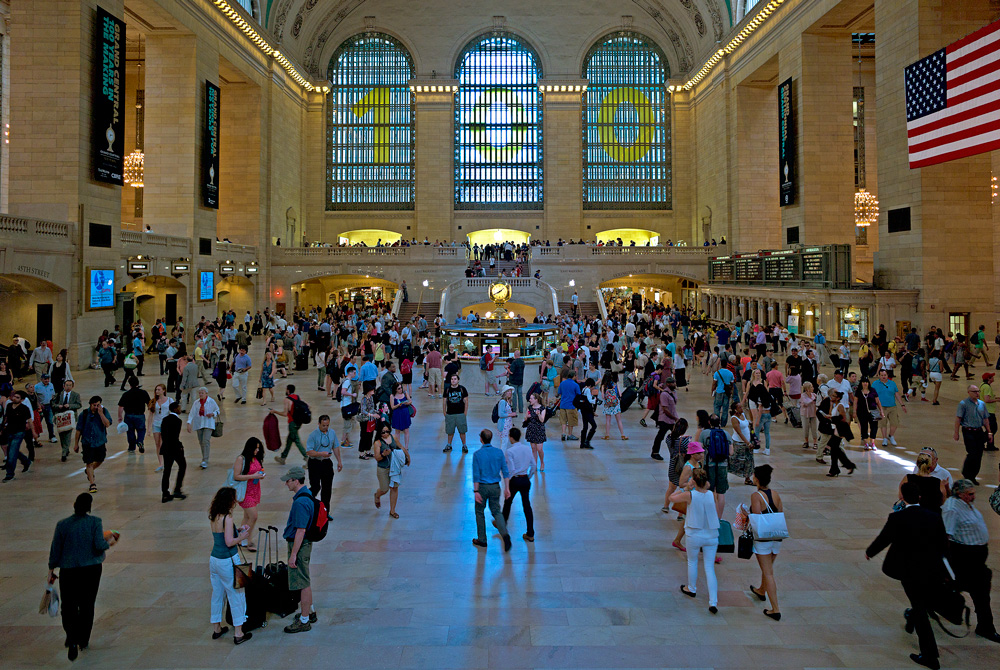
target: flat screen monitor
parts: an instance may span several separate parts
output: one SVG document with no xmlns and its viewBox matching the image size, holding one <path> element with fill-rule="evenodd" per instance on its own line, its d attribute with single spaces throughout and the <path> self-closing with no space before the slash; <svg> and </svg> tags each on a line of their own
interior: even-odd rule
<svg viewBox="0 0 1000 670">
<path fill-rule="evenodd" d="M 115 277 L 114 269 L 91 269 L 89 280 L 89 292 L 88 309 L 107 309 L 114 308 L 115 293 L 114 289 Z"/>
<path fill-rule="evenodd" d="M 214 281 L 215 283 L 214 271 L 200 271 L 199 296 L 199 301 L 210 301 L 214 299 Z"/>
</svg>

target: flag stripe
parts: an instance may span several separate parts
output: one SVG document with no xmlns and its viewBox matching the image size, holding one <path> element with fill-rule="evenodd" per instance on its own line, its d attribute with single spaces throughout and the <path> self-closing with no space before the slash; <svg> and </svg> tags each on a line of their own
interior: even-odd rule
<svg viewBox="0 0 1000 670">
<path fill-rule="evenodd" d="M 955 96 L 948 95 L 948 109 L 951 109 L 953 104 L 959 104 L 989 94 L 993 94 L 1000 90 L 1000 77 L 995 72 L 993 77 L 986 85 L 973 89 L 968 90 Z"/>
<path fill-rule="evenodd" d="M 1000 138 L 999 138 L 985 144 L 976 143 L 967 147 L 960 148 L 948 153 L 940 153 L 934 152 L 928 157 L 915 160 L 911 155 L 910 166 L 911 169 L 919 168 L 942 163 L 967 157 L 990 151 L 1000 149 Z"/>
<path fill-rule="evenodd" d="M 949 57 L 953 57 L 960 58 L 986 44 L 997 39 L 1000 28 L 1000 22 L 995 22 L 984 27 L 951 44 L 947 48 Z"/>
<path fill-rule="evenodd" d="M 971 81 L 995 68 L 995 64 L 1000 58 L 1000 52 L 996 49 L 991 49 L 988 53 L 979 58 L 960 67 L 953 68 L 951 61 L 948 64 L 948 71 L 947 80 L 949 92 L 955 87 L 963 85 Z"/>
<path fill-rule="evenodd" d="M 968 117 L 960 120 L 949 120 L 938 128 L 929 129 L 925 128 L 918 132 L 908 132 L 908 136 L 912 150 L 915 145 L 933 140 L 942 137 L 947 136 L 954 131 L 953 126 L 962 121 L 968 121 L 962 124 L 963 127 L 980 126 L 993 121 L 1000 121 L 1000 101 L 996 102 L 990 111 L 984 108 L 978 108 L 975 113 Z"/>
<path fill-rule="evenodd" d="M 961 130 L 945 129 L 935 133 L 928 133 L 927 137 L 921 136 L 919 141 L 911 141 L 909 149 L 914 154 L 939 147 L 949 143 L 977 136 L 993 130 L 1000 130 L 1000 114 L 995 113 L 985 116 L 975 124 L 962 124 Z"/>
<path fill-rule="evenodd" d="M 982 133 L 972 137 L 959 140 L 954 142 L 946 143 L 932 149 L 918 152 L 912 152 L 910 158 L 914 161 L 919 161 L 932 156 L 949 153 L 973 147 L 987 142 L 1000 141 L 1000 129 L 993 129 L 988 132 Z"/>
</svg>

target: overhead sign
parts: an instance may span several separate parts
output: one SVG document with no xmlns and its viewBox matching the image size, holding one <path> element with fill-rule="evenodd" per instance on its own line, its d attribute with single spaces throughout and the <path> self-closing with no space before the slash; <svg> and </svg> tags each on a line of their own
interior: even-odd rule
<svg viewBox="0 0 1000 670">
<path fill-rule="evenodd" d="M 94 99 L 92 112 L 93 138 L 92 154 L 95 180 L 123 186 L 124 149 L 125 139 L 123 105 L 123 79 L 125 35 L 125 23 L 102 8 L 97 6 L 97 24 L 94 61 L 96 65 Z"/>
<path fill-rule="evenodd" d="M 790 78 L 779 85 L 778 90 L 779 132 L 779 168 L 780 206 L 792 205 L 795 200 L 795 174 L 794 170 L 795 150 L 792 79 Z"/>
<path fill-rule="evenodd" d="M 203 202 L 205 207 L 219 209 L 219 191 L 218 182 L 219 176 L 220 90 L 218 86 L 206 81 L 206 97 L 205 134 L 203 156 Z"/>
</svg>

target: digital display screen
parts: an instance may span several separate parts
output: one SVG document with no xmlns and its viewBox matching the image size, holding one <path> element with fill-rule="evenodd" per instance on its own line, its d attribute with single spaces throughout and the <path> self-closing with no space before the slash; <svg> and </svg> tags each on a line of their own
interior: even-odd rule
<svg viewBox="0 0 1000 670">
<path fill-rule="evenodd" d="M 482 346 L 482 353 L 484 354 L 488 352 L 495 356 L 499 356 L 501 352 L 501 348 L 499 344 L 487 344 Z"/>
<path fill-rule="evenodd" d="M 214 299 L 214 284 L 215 282 L 214 271 L 200 271 L 199 298 L 200 301 L 210 301 Z"/>
<path fill-rule="evenodd" d="M 88 305 L 89 309 L 102 309 L 114 307 L 114 285 L 115 279 L 114 270 L 104 269 L 91 269 L 90 271 L 89 288 L 90 286 Z"/>
</svg>

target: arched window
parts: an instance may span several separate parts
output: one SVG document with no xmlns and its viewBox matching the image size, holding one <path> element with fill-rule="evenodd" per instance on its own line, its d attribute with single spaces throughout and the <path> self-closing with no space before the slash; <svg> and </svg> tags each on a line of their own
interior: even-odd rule
<svg viewBox="0 0 1000 670">
<path fill-rule="evenodd" d="M 455 209 L 542 209 L 542 112 L 538 87 L 541 70 L 535 53 L 517 37 L 508 33 L 494 32 L 475 39 L 464 49 L 458 60 L 455 76 L 459 83 L 458 99 L 456 104 Z"/>
<path fill-rule="evenodd" d="M 408 84 L 413 75 L 412 60 L 407 50 L 395 39 L 385 34 L 365 33 L 350 38 L 339 47 L 331 59 L 329 71 L 331 90 L 328 96 L 328 210 L 397 210 L 414 209 L 414 168 L 413 99 Z"/>
<path fill-rule="evenodd" d="M 592 47 L 584 62 L 583 76 L 588 80 L 583 116 L 583 209 L 671 209 L 671 172 L 670 107 L 666 89 L 669 67 L 663 53 L 651 40 L 637 33 L 621 31 L 605 36 Z"/>
</svg>

